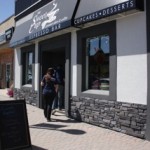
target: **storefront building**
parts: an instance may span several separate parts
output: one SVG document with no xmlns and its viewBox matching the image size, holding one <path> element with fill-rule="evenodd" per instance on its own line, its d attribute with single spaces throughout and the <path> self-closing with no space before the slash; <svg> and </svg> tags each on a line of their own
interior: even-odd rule
<svg viewBox="0 0 150 150">
<path fill-rule="evenodd" d="M 23 98 L 29 103 L 42 108 L 42 103 L 40 81 L 47 68 L 62 64 L 65 71 L 65 94 L 64 102 L 66 115 L 78 120 L 138 137 L 143 138 L 150 139 L 150 111 L 149 96 L 148 91 L 150 83 L 148 79 L 149 73 L 149 46 L 148 42 L 149 36 L 149 13 L 148 9 L 150 4 L 145 0 L 121 0 L 108 2 L 104 0 L 66 0 L 40 1 L 31 1 L 25 2 L 24 8 L 19 4 L 23 1 L 18 0 L 16 3 L 16 25 L 14 34 L 10 43 L 11 47 L 15 47 L 15 97 L 18 99 Z"/>
<path fill-rule="evenodd" d="M 77 29 L 72 26 L 73 22 L 73 18 L 75 14 L 76 9 L 79 2 L 76 0 L 63 0 L 63 4 L 60 0 L 55 0 L 39 1 L 37 0 L 33 1 L 19 0 L 15 2 L 16 7 L 15 14 L 16 15 L 15 20 L 16 24 L 14 33 L 11 41 L 10 46 L 15 48 L 15 81 L 14 88 L 15 86 L 14 96 L 16 99 L 25 98 L 28 103 L 41 107 L 43 106 L 41 92 L 42 94 L 42 90 L 40 84 L 42 77 L 46 72 L 48 67 L 54 67 L 61 64 L 65 70 L 65 99 L 64 104 L 66 108 L 66 113 L 69 113 L 70 86 L 71 70 L 71 41 L 71 31 L 75 30 Z M 67 9 L 63 9 L 68 5 Z M 24 5 L 21 4 L 24 3 Z"/>
<path fill-rule="evenodd" d="M 13 70 L 14 54 L 13 48 L 10 48 L 9 43 L 13 33 L 14 29 L 14 15 L 12 15 L 1 23 L 0 24 L 0 89 L 9 88 L 13 82 L 13 74 L 14 74 Z"/>
</svg>

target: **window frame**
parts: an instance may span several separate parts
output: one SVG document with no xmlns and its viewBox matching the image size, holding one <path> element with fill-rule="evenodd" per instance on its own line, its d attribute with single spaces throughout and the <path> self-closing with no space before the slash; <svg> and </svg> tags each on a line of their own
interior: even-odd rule
<svg viewBox="0 0 150 150">
<path fill-rule="evenodd" d="M 33 88 L 34 82 L 34 71 L 35 57 L 35 45 L 31 45 L 26 47 L 21 48 L 21 58 L 22 72 L 22 86 L 30 85 L 29 86 L 31 85 Z M 32 62 L 33 60 L 32 65 L 32 83 L 31 84 L 27 84 L 26 82 L 26 78 L 25 80 L 26 76 L 26 60 L 27 58 L 25 57 L 23 57 L 29 53 L 32 52 Z"/>
<path fill-rule="evenodd" d="M 100 63 L 94 61 L 95 62 L 94 65 L 95 63 L 94 67 L 91 63 L 93 63 L 93 60 L 93 58 L 92 61 L 90 61 L 90 57 L 91 58 L 95 57 L 94 56 L 95 51 L 94 54 L 92 51 L 90 50 L 92 50 L 91 47 L 92 45 L 90 44 L 92 40 L 96 40 L 95 39 L 99 41 L 97 41 L 98 45 L 98 49 L 102 50 L 103 52 L 102 56 L 103 55 L 108 54 L 109 56 L 110 52 L 110 47 L 108 47 L 108 49 L 109 53 L 105 53 L 105 49 L 101 49 L 103 48 L 101 46 L 102 42 L 101 38 L 104 37 L 102 38 L 107 37 L 108 39 L 109 35 L 102 35 L 98 36 L 89 38 L 86 39 L 86 47 L 85 51 L 86 50 L 85 54 L 86 54 L 86 77 L 85 75 L 86 81 L 86 89 L 89 90 L 96 90 L 92 88 L 92 85 L 91 88 L 89 87 L 91 83 L 90 82 L 89 80 L 90 74 L 89 72 L 91 67 L 93 66 L 95 69 L 95 64 L 97 68 L 98 65 L 102 67 L 104 64 Z M 107 78 L 108 80 L 107 80 L 109 83 L 109 75 L 106 77 L 106 74 L 105 77 L 103 76 L 103 78 L 102 77 L 102 76 L 98 76 L 99 80 L 100 78 L 103 79 L 104 81 L 104 78 Z M 104 91 L 102 92 L 106 94 L 107 93 L 109 92 L 109 91 L 109 89 L 106 89 L 106 91 Z M 106 62 L 108 61 L 104 60 L 103 60 L 105 63 L 105 67 L 106 66 Z M 92 55 L 88 54 L 91 52 L 93 53 Z M 94 73 L 94 77 L 96 76 Z M 106 55 L 105 58 L 107 57 Z M 101 87 L 96 87 L 99 88 Z M 96 89 L 99 90 L 101 89 Z M 110 41 L 109 42 L 110 44 Z M 108 92 L 106 92 L 107 91 L 108 91 Z"/>
<path fill-rule="evenodd" d="M 116 87 L 117 69 L 117 65 L 116 46 L 116 21 L 110 21 L 112 22 L 105 23 L 87 28 L 77 31 L 77 60 L 78 68 L 77 66 L 78 72 L 77 85 L 77 96 L 82 96 L 96 98 L 104 99 L 109 100 L 116 100 Z M 110 38 L 110 63 L 109 67 L 110 77 L 110 85 L 109 94 L 100 92 L 97 91 L 99 90 L 86 90 L 86 81 L 85 79 L 86 75 L 85 69 L 86 71 L 86 57 L 83 57 L 87 55 L 85 54 L 86 50 L 86 39 L 89 38 L 98 36 L 102 36 L 100 35 L 108 35 Z"/>
</svg>

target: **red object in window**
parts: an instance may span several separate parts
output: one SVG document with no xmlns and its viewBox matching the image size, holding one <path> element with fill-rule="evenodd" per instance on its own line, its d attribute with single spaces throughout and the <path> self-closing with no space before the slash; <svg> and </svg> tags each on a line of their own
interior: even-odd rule
<svg viewBox="0 0 150 150">
<path fill-rule="evenodd" d="M 11 97 L 13 97 L 13 90 L 12 89 L 8 89 L 8 93 L 7 94 Z"/>
</svg>

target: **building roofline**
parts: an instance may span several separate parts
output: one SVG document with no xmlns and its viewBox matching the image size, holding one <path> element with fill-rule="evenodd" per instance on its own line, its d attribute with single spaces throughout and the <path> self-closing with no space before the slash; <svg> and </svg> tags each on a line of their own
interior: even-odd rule
<svg viewBox="0 0 150 150">
<path fill-rule="evenodd" d="M 7 18 L 1 22 L 0 21 L 0 25 L 7 21 L 12 17 L 15 15 L 13 14 Z"/>
</svg>

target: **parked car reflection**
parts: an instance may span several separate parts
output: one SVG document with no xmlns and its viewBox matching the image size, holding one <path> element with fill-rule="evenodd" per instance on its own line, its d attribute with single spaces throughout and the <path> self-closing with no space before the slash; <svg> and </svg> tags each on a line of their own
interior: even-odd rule
<svg viewBox="0 0 150 150">
<path fill-rule="evenodd" d="M 100 84 L 99 87 L 100 85 L 100 90 L 109 90 L 109 78 L 104 78 L 100 79 Z"/>
<path fill-rule="evenodd" d="M 100 78 L 102 79 L 94 78 L 96 79 L 92 78 L 94 79 L 89 83 L 91 83 L 90 86 L 91 89 L 96 89 L 105 90 L 109 90 L 109 81 L 110 83 L 109 78 Z"/>
</svg>

